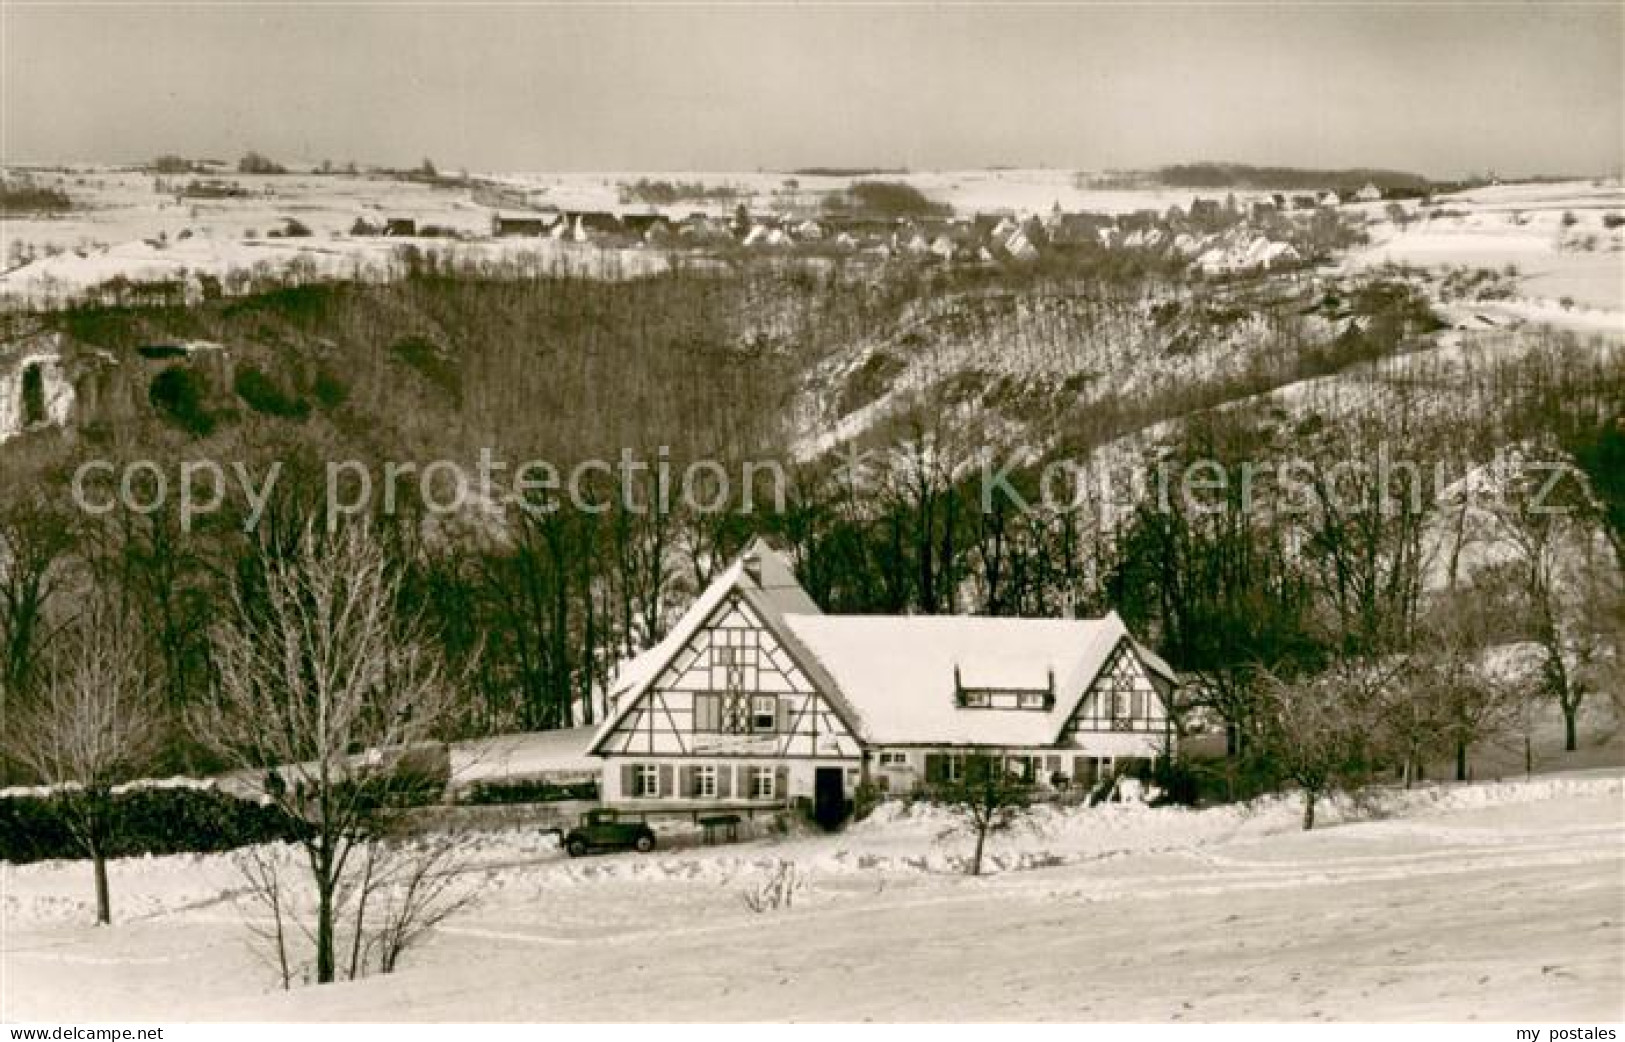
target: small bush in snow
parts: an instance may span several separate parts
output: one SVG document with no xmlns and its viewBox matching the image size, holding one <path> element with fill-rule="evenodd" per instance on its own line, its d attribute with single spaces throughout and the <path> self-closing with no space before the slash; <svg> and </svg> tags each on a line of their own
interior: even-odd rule
<svg viewBox="0 0 1625 1042">
<path fill-rule="evenodd" d="M 781 859 L 770 873 L 763 879 L 747 887 L 741 895 L 746 907 L 758 914 L 791 907 L 796 895 L 807 888 L 806 876 L 795 862 Z"/>
</svg>

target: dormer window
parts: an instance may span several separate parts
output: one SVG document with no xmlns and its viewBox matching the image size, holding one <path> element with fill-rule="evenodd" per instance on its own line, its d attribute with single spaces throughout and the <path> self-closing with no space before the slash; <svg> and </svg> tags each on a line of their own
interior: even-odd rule
<svg viewBox="0 0 1625 1042">
<path fill-rule="evenodd" d="M 1053 706 L 1053 694 L 1045 690 L 1019 689 L 972 688 L 960 687 L 956 692 L 956 703 L 959 708 L 1046 711 Z"/>
<path fill-rule="evenodd" d="M 957 708 L 1047 711 L 1054 707 L 1055 698 L 1054 675 L 1053 670 L 1049 670 L 1044 688 L 1008 686 L 965 686 L 960 668 L 956 663 L 954 670 L 954 700 Z"/>
</svg>

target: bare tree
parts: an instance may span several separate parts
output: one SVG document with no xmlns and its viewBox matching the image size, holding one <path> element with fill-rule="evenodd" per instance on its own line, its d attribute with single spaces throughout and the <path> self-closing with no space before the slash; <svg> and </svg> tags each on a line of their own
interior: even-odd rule
<svg viewBox="0 0 1625 1042">
<path fill-rule="evenodd" d="M 350 977 L 358 977 L 371 965 L 381 973 L 393 973 L 402 955 L 429 934 L 437 925 L 476 902 L 477 892 L 463 874 L 455 836 L 422 836 L 409 841 L 381 841 L 370 844 L 353 926 Z"/>
<path fill-rule="evenodd" d="M 95 598 L 73 623 L 62 646 L 49 656 L 29 698 L 8 708 L 4 741 L 9 753 L 46 784 L 55 787 L 67 826 L 94 868 L 97 924 L 112 923 L 106 860 L 114 821 L 113 786 L 134 776 L 154 755 L 159 738 L 158 681 L 150 666 L 136 622 L 109 600 Z"/>
<path fill-rule="evenodd" d="M 74 545 L 73 530 L 66 519 L 34 501 L 24 499 L 0 509 L 0 684 L 13 698 L 21 698 L 31 683 L 34 663 L 47 652 L 54 631 L 52 607 L 65 593 L 69 557 Z"/>
<path fill-rule="evenodd" d="M 358 979 L 370 973 L 393 973 L 403 955 L 450 917 L 474 904 L 478 897 L 477 880 L 467 874 L 456 837 L 445 833 L 411 837 L 379 836 L 357 846 L 351 866 L 335 886 L 332 900 L 336 979 Z M 239 849 L 233 856 L 244 883 L 240 900 L 250 930 L 285 991 L 297 979 L 307 979 L 314 968 L 309 955 L 320 933 L 309 923 L 311 907 L 309 876 L 288 865 L 283 848 L 261 846 Z"/>
<path fill-rule="evenodd" d="M 1617 616 L 1621 590 L 1618 562 L 1598 520 L 1599 505 L 1584 475 L 1570 465 L 1513 463 L 1510 473 L 1502 475 L 1507 491 L 1491 509 L 1495 534 L 1512 555 L 1511 570 L 1534 641 L 1541 649 L 1541 682 L 1544 692 L 1556 702 L 1564 718 L 1565 751 L 1576 751 L 1578 714 L 1587 694 L 1598 689 L 1609 668 L 1610 618 Z"/>
<path fill-rule="evenodd" d="M 1378 741 L 1399 764 L 1403 784 L 1408 789 L 1422 777 L 1427 763 L 1446 749 L 1451 712 L 1445 690 L 1433 681 L 1424 667 L 1413 683 L 1393 685 L 1378 693 L 1373 712 Z"/>
<path fill-rule="evenodd" d="M 1329 794 L 1358 787 L 1370 774 L 1373 750 L 1372 726 L 1380 700 L 1389 688 L 1402 684 L 1403 661 L 1353 658 L 1338 660 L 1323 672 L 1292 682 L 1268 674 L 1263 685 L 1262 733 L 1258 751 L 1279 775 L 1297 784 L 1304 796 L 1303 828 L 1308 831 L 1314 827 L 1318 803 Z"/>
<path fill-rule="evenodd" d="M 958 778 L 938 785 L 932 793 L 935 799 L 959 816 L 965 829 L 974 837 L 975 846 L 968 872 L 972 875 L 980 875 L 986 841 L 992 833 L 1010 830 L 1030 811 L 1031 786 L 1011 776 L 1000 758 L 984 754 L 972 754 L 965 757 Z"/>
<path fill-rule="evenodd" d="M 200 740 L 244 769 L 267 774 L 266 794 L 288 814 L 310 824 L 301 840 L 315 894 L 315 977 L 319 984 L 335 980 L 337 967 L 335 924 L 357 850 L 363 856 L 381 828 L 380 811 L 395 802 L 401 773 L 386 768 L 404 751 L 434 736 L 448 713 L 450 687 L 420 619 L 400 611 L 400 577 L 371 533 L 357 524 L 332 535 L 308 527 L 295 547 L 261 546 L 257 575 L 238 582 L 230 609 L 211 635 L 217 679 L 192 723 Z"/>
<path fill-rule="evenodd" d="M 1499 675 L 1487 656 L 1497 636 L 1510 625 L 1493 585 L 1482 583 L 1467 591 L 1446 595 L 1421 623 L 1422 639 L 1426 642 L 1427 654 L 1416 656 L 1417 699 L 1440 707 L 1440 736 L 1454 753 L 1456 781 L 1466 781 L 1469 776 L 1469 753 L 1475 744 L 1499 734 L 1516 720 L 1517 691 Z"/>
<path fill-rule="evenodd" d="M 291 987 L 293 968 L 289 958 L 288 930 L 289 922 L 289 898 L 282 874 L 282 866 L 273 848 L 251 845 L 234 852 L 233 859 L 246 884 L 244 894 L 248 900 L 262 909 L 270 921 L 263 925 L 252 916 L 248 917 L 250 931 L 264 944 L 274 962 L 281 987 L 286 991 Z"/>
</svg>

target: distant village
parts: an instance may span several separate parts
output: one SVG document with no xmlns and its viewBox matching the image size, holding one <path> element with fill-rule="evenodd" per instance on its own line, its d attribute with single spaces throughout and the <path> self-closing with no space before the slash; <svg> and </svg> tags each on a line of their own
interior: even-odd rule
<svg viewBox="0 0 1625 1042">
<path fill-rule="evenodd" d="M 730 213 L 697 210 L 678 214 L 679 207 L 575 210 L 550 205 L 534 191 L 498 183 L 474 182 L 467 188 L 471 201 L 490 210 L 490 239 L 543 239 L 615 249 L 721 249 L 862 255 L 873 257 L 909 256 L 958 264 L 1023 263 L 1083 249 L 1122 249 L 1176 256 L 1211 274 L 1236 273 L 1299 265 L 1340 244 L 1326 241 L 1326 219 L 1347 203 L 1380 203 L 1384 193 L 1371 183 L 1345 200 L 1335 192 L 1257 195 L 1241 203 L 1233 196 L 1194 199 L 1188 208 L 1145 209 L 1123 214 L 1064 211 L 1057 205 L 1046 214 L 993 213 L 891 216 L 823 211 L 815 207 L 789 205 L 763 212 L 741 203 Z M 413 239 L 468 238 L 468 231 L 450 229 L 405 213 L 359 216 L 349 230 L 350 236 Z M 206 178 L 172 188 L 178 200 L 243 198 L 249 191 L 230 179 Z M 291 217 L 267 235 L 294 237 L 311 233 Z"/>
<path fill-rule="evenodd" d="M 1189 208 L 1145 209 L 1125 214 L 1063 211 L 1058 204 L 1047 214 L 980 213 L 966 216 L 916 215 L 893 217 L 832 212 L 753 212 L 742 203 L 732 214 L 651 212 L 577 211 L 548 206 L 523 191 L 494 186 L 475 187 L 474 200 L 492 208 L 491 233 L 493 238 L 538 237 L 610 247 L 697 248 L 735 246 L 755 250 L 846 252 L 883 257 L 906 255 L 956 263 L 1032 262 L 1050 254 L 1090 248 L 1138 250 L 1174 254 L 1211 273 L 1265 270 L 1313 260 L 1313 218 L 1332 214 L 1346 202 L 1335 192 L 1289 195 L 1277 193 L 1240 203 L 1234 198 L 1195 198 Z M 409 220 L 396 218 L 379 227 L 360 230 L 396 235 L 422 234 Z M 1370 183 L 1351 197 L 1350 202 L 1380 202 L 1384 195 Z"/>
</svg>

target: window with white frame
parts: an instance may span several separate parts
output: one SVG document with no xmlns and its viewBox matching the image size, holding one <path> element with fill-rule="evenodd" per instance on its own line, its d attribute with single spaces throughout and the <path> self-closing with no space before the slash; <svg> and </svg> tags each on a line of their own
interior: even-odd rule
<svg viewBox="0 0 1625 1042">
<path fill-rule="evenodd" d="M 879 753 L 879 764 L 883 767 L 902 767 L 907 766 L 908 762 L 907 754 L 903 752 L 883 752 Z"/>
<path fill-rule="evenodd" d="M 693 778 L 693 796 L 697 798 L 714 798 L 717 794 L 717 767 L 713 765 L 704 765 L 695 767 Z"/>
<path fill-rule="evenodd" d="M 945 764 L 945 779 L 950 782 L 956 782 L 962 779 L 965 766 L 965 758 L 963 754 L 951 754 L 946 757 Z"/>
<path fill-rule="evenodd" d="M 991 693 L 985 690 L 964 690 L 962 694 L 962 703 L 965 707 L 974 708 L 986 708 L 992 705 Z"/>
<path fill-rule="evenodd" d="M 750 769 L 751 793 L 754 799 L 770 799 L 775 797 L 775 769 L 770 767 L 754 767 Z"/>
<path fill-rule="evenodd" d="M 1023 691 L 1018 694 L 1017 701 L 1018 708 L 1027 709 L 1041 709 L 1045 707 L 1048 697 L 1045 692 L 1031 691 Z"/>
<path fill-rule="evenodd" d="M 633 796 L 638 797 L 657 797 L 659 793 L 659 771 L 657 765 L 649 764 L 640 764 L 635 767 L 634 774 L 634 787 Z"/>
<path fill-rule="evenodd" d="M 756 733 L 769 733 L 777 730 L 777 697 L 770 695 L 753 695 L 751 699 L 751 730 Z"/>
</svg>

